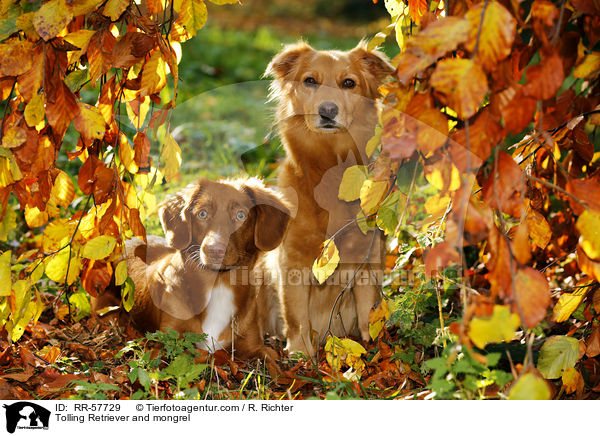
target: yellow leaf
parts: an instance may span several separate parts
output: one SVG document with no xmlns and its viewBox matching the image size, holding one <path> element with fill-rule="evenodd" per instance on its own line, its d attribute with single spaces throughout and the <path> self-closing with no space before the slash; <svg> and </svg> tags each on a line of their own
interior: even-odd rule
<svg viewBox="0 0 600 436">
<path fill-rule="evenodd" d="M 381 143 L 382 128 L 381 125 L 377 125 L 375 129 L 375 131 L 374 135 L 367 143 L 365 151 L 366 151 L 368 157 L 370 157 Z"/>
<path fill-rule="evenodd" d="M 526 373 L 521 376 L 511 388 L 508 398 L 510 400 L 549 400 L 551 397 L 551 393 L 549 387 L 543 379 L 531 373 Z"/>
<path fill-rule="evenodd" d="M 47 252 L 50 252 L 58 250 L 64 247 L 68 242 L 72 236 L 73 232 L 75 231 L 76 223 L 71 222 L 67 219 L 58 219 L 49 223 L 45 228 L 43 232 L 42 245 L 42 249 Z"/>
<path fill-rule="evenodd" d="M 484 348 L 488 343 L 496 343 L 504 341 L 510 341 L 514 338 L 515 332 L 520 323 L 519 316 L 511 312 L 508 306 L 495 305 L 493 309 L 493 315 L 489 318 L 473 318 L 470 323 L 469 336 L 475 345 L 480 348 Z"/>
<path fill-rule="evenodd" d="M 0 222 L 0 241 L 7 241 L 8 236 L 10 232 L 16 230 L 16 221 L 17 215 L 14 209 L 9 206 L 6 210 L 4 218 Z M 0 207 L 2 207 L 1 204 L 0 202 Z"/>
<path fill-rule="evenodd" d="M 579 217 L 576 223 L 576 227 L 580 234 L 580 239 L 579 244 L 586 255 L 592 260 L 596 261 L 600 260 L 600 213 L 594 210 L 586 209 Z"/>
<path fill-rule="evenodd" d="M 96 260 L 103 259 L 108 256 L 112 253 L 115 247 L 116 243 L 116 239 L 112 236 L 104 235 L 96 237 L 86 243 L 83 248 L 82 255 L 84 258 Z"/>
<path fill-rule="evenodd" d="M 334 372 L 339 372 L 341 368 L 342 364 L 344 364 L 359 371 L 363 369 L 365 365 L 361 358 L 362 354 L 366 354 L 366 350 L 358 343 L 350 339 L 340 339 L 334 336 L 330 336 L 327 341 L 324 348 L 326 355 L 326 359 L 330 366 Z"/>
<path fill-rule="evenodd" d="M 66 0 L 50 0 L 42 5 L 42 6 L 35 14 L 33 18 L 33 24 L 38 34 L 46 41 L 58 35 L 71 21 L 73 17 L 71 10 L 66 4 Z"/>
<path fill-rule="evenodd" d="M 593 52 L 587 55 L 586 55 L 582 62 L 573 70 L 573 77 L 578 78 L 585 78 L 593 75 L 599 72 L 600 68 L 600 52 Z"/>
<path fill-rule="evenodd" d="M 53 255 L 45 259 L 45 272 L 48 278 L 58 283 L 64 283 L 67 276 L 67 268 L 68 270 L 68 277 L 66 281 L 66 285 L 70 285 L 78 278 L 81 268 L 81 261 L 79 258 L 78 252 L 74 250 L 70 253 L 69 247 L 68 247 Z"/>
<path fill-rule="evenodd" d="M 68 52 L 69 59 L 69 63 L 72 63 L 76 61 L 83 55 L 86 53 L 91 38 L 96 32 L 92 30 L 85 29 L 81 29 L 77 31 L 68 34 L 63 38 L 68 42 L 81 49 Z M 93 2 L 98 2 L 98 0 L 93 0 Z M 75 14 L 76 16 L 81 14 Z"/>
<path fill-rule="evenodd" d="M 369 317 L 369 332 L 371 339 L 375 340 L 380 334 L 384 326 L 386 321 L 390 318 L 390 311 L 386 300 L 382 299 L 376 306 L 370 310 Z"/>
<path fill-rule="evenodd" d="M 376 211 L 380 203 L 383 199 L 388 189 L 388 185 L 387 181 L 381 181 L 365 180 L 360 190 L 360 198 L 361 208 L 366 215 L 369 215 Z"/>
<path fill-rule="evenodd" d="M 350 202 L 359 199 L 362 186 L 367 177 L 367 171 L 365 166 L 361 165 L 357 165 L 349 167 L 345 170 L 339 188 L 338 199 Z"/>
<path fill-rule="evenodd" d="M 79 105 L 80 110 L 78 114 L 74 119 L 74 125 L 77 131 L 85 138 L 90 140 L 95 139 L 103 139 L 105 132 L 105 121 L 99 109 L 93 106 L 80 102 Z"/>
<path fill-rule="evenodd" d="M 131 310 L 134 304 L 135 298 L 135 285 L 132 279 L 128 277 L 125 281 L 121 289 L 121 296 L 123 307 L 128 313 Z"/>
<path fill-rule="evenodd" d="M 2 139 L 2 146 L 6 148 L 13 148 L 21 146 L 26 140 L 26 133 L 23 128 L 18 126 L 14 126 L 7 129 Z"/>
<path fill-rule="evenodd" d="M 452 58 L 443 60 L 438 63 L 434 72 L 431 77 L 430 82 L 432 86 L 446 97 L 446 103 L 457 112 L 460 118 L 469 118 L 475 114 L 479 109 L 485 97 L 489 90 L 486 76 L 480 66 L 470 59 L 466 59 Z"/>
<path fill-rule="evenodd" d="M 147 96 L 159 92 L 166 84 L 166 70 L 165 63 L 159 50 L 155 50 L 151 55 L 144 65 L 142 73 L 140 95 L 143 96 Z"/>
<path fill-rule="evenodd" d="M 45 117 L 45 98 L 43 94 L 36 94 L 30 101 L 25 108 L 24 115 L 26 123 L 31 127 L 34 127 L 44 121 Z"/>
<path fill-rule="evenodd" d="M 121 135 L 120 137 L 118 154 L 119 152 L 119 157 L 126 170 L 132 174 L 136 174 L 139 168 L 135 161 L 135 153 L 125 135 Z"/>
<path fill-rule="evenodd" d="M 47 211 L 40 211 L 37 206 L 33 207 L 26 205 L 25 210 L 25 218 L 27 225 L 31 228 L 39 227 L 45 224 L 48 220 L 49 216 Z"/>
<path fill-rule="evenodd" d="M 147 96 L 143 97 L 139 96 L 134 100 L 126 102 L 126 108 L 128 116 L 132 123 L 136 128 L 140 129 L 143 124 L 148 112 L 150 105 L 150 98 Z"/>
<path fill-rule="evenodd" d="M 56 205 L 64 207 L 68 207 L 74 199 L 75 191 L 73 183 L 69 176 L 63 171 L 60 171 L 55 180 L 54 185 L 51 191 L 50 198 L 50 202 Z"/>
<path fill-rule="evenodd" d="M 206 4 L 201 0 L 176 0 L 174 8 L 181 16 L 186 30 L 191 36 L 195 36 L 198 30 L 204 27 L 206 23 L 208 14 Z"/>
<path fill-rule="evenodd" d="M 103 2 L 103 0 L 73 0 L 70 3 L 72 12 L 75 17 L 82 15 L 84 15 L 96 10 Z"/>
<path fill-rule="evenodd" d="M 162 149 L 160 158 L 164 160 L 165 162 L 164 176 L 166 181 L 169 182 L 178 174 L 182 159 L 181 156 L 181 150 L 179 146 L 170 133 L 167 135 Z"/>
<path fill-rule="evenodd" d="M 0 44 L 0 75 L 11 76 L 16 76 L 25 73 L 30 70 L 33 62 L 31 53 L 33 49 L 33 46 L 31 42 L 23 39 L 14 38 Z"/>
<path fill-rule="evenodd" d="M 119 262 L 116 268 L 115 269 L 115 284 L 116 286 L 120 286 L 124 283 L 127 278 L 128 274 L 127 269 L 127 263 L 124 259 L 123 261 Z"/>
<path fill-rule="evenodd" d="M 562 294 L 554 307 L 552 319 L 556 322 L 563 322 L 569 319 L 570 315 L 575 311 L 585 296 L 587 292 L 588 288 L 582 288 L 570 294 Z"/>
<path fill-rule="evenodd" d="M 442 164 L 425 165 L 425 178 L 436 188 L 441 191 L 456 191 L 461 185 L 460 174 L 455 165 L 448 161 L 440 161 Z"/>
<path fill-rule="evenodd" d="M 111 21 L 117 21 L 117 20 L 129 5 L 129 0 L 108 0 L 104 6 L 103 15 L 107 16 L 107 17 L 111 18 Z"/>
<path fill-rule="evenodd" d="M 567 394 L 570 394 L 576 391 L 578 386 L 583 381 L 580 373 L 573 367 L 569 367 L 563 371 L 561 378 Z"/>
<path fill-rule="evenodd" d="M 11 289 L 12 285 L 11 276 L 11 270 L 10 266 L 11 260 L 11 252 L 12 251 L 8 250 L 0 255 L 0 297 L 9 296 L 11 295 Z"/>
<path fill-rule="evenodd" d="M 433 216 L 433 218 L 438 218 L 442 216 L 446 211 L 450 202 L 450 196 L 438 194 L 428 198 L 424 206 L 427 213 Z"/>
<path fill-rule="evenodd" d="M 29 274 L 29 278 L 30 282 L 34 284 L 38 282 L 42 277 L 44 273 L 44 265 L 43 260 L 40 259 L 29 264 L 24 270 Z"/>
<path fill-rule="evenodd" d="M 531 209 L 528 214 L 526 218 L 530 236 L 534 244 L 539 247 L 543 249 L 551 241 L 552 232 L 549 225 L 543 215 L 536 211 Z"/>
<path fill-rule="evenodd" d="M 8 186 L 13 183 L 19 180 L 23 177 L 18 165 L 15 160 L 14 156 L 10 150 L 0 147 L 0 188 Z"/>
<path fill-rule="evenodd" d="M 334 241 L 329 239 L 321 245 L 321 252 L 313 264 L 312 269 L 314 275 L 320 284 L 323 284 L 327 278 L 333 274 L 340 260 L 339 253 Z"/>
</svg>

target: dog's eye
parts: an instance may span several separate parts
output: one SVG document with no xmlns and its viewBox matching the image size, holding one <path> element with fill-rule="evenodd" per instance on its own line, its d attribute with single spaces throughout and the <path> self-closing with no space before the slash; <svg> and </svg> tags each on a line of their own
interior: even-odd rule
<svg viewBox="0 0 600 436">
<path fill-rule="evenodd" d="M 342 82 L 342 87 L 344 88 L 351 89 L 355 87 L 356 86 L 356 82 L 352 79 L 348 78 Z"/>
<path fill-rule="evenodd" d="M 208 218 L 208 212 L 204 209 L 200 211 L 199 214 L 200 219 L 204 219 L 203 220 Z"/>
<path fill-rule="evenodd" d="M 317 82 L 315 78 L 311 77 L 308 77 L 304 79 L 304 82 L 305 86 L 312 87 L 317 86 L 318 83 Z"/>
<path fill-rule="evenodd" d="M 240 211 L 237 212 L 236 216 L 237 220 L 242 221 L 246 219 L 246 214 L 245 212 L 240 210 Z"/>
</svg>

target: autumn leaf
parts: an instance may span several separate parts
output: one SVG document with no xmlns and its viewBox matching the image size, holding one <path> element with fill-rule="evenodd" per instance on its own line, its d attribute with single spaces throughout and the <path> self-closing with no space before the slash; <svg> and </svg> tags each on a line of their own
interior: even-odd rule
<svg viewBox="0 0 600 436">
<path fill-rule="evenodd" d="M 445 59 L 438 63 L 434 72 L 431 77 L 431 85 L 444 96 L 448 105 L 458 113 L 459 117 L 464 118 L 468 118 L 472 116 L 477 112 L 489 90 L 486 76 L 479 66 L 473 61 L 469 59 Z"/>
<path fill-rule="evenodd" d="M 574 366 L 579 359 L 579 342 L 576 338 L 564 336 L 553 336 L 546 339 L 541 349 L 537 364 L 537 368 L 546 379 L 555 379 L 561 377 L 564 370 Z"/>
<path fill-rule="evenodd" d="M 377 210 L 379 205 L 385 196 L 388 189 L 388 181 L 374 181 L 369 179 L 364 181 L 359 193 L 361 208 L 365 215 L 369 215 Z"/>
<path fill-rule="evenodd" d="M 80 109 L 76 98 L 67 86 L 62 82 L 60 82 L 56 93 L 54 101 L 47 101 L 46 108 L 46 116 L 49 124 L 63 135 L 71 121 L 78 115 Z"/>
<path fill-rule="evenodd" d="M 333 274 L 338 265 L 340 259 L 339 252 L 333 240 L 328 238 L 321 246 L 321 251 L 319 255 L 315 260 L 312 267 L 312 272 L 319 283 L 322 284 Z"/>
<path fill-rule="evenodd" d="M 181 155 L 181 149 L 170 133 L 166 135 L 160 158 L 164 160 L 165 164 L 164 173 L 165 180 L 168 182 L 172 181 L 179 172 L 179 168 L 182 160 Z"/>
<path fill-rule="evenodd" d="M 523 321 L 526 327 L 531 328 L 535 327 L 539 322 L 545 318 L 546 312 L 551 300 L 550 289 L 547 281 L 542 273 L 530 267 L 525 266 L 518 269 L 513 281 L 519 306 L 521 309 L 524 317 Z M 517 303 L 513 304 L 513 311 L 518 314 Z"/>
<path fill-rule="evenodd" d="M 199 30 L 205 26 L 207 19 L 207 7 L 203 0 L 179 0 L 175 2 L 175 9 L 182 17 L 184 26 L 191 36 L 195 36 L 198 30 Z"/>
<path fill-rule="evenodd" d="M 65 283 L 69 285 L 73 284 L 78 277 L 81 270 L 81 261 L 77 252 L 73 252 L 68 246 L 59 252 L 45 259 L 45 274 L 52 280 L 60 284 Z"/>
<path fill-rule="evenodd" d="M 490 343 L 496 343 L 506 341 L 510 341 L 514 338 L 516 330 L 520 323 L 518 315 L 511 313 L 510 309 L 506 306 L 495 305 L 493 309 L 493 315 L 489 318 L 475 318 L 470 321 L 469 337 L 478 348 L 483 348 Z"/>
<path fill-rule="evenodd" d="M 130 312 L 135 302 L 135 285 L 133 281 L 130 277 L 127 277 L 121 289 L 121 298 L 124 310 Z"/>
<path fill-rule="evenodd" d="M 105 121 L 99 109 L 79 101 L 79 113 L 74 119 L 74 125 L 77 131 L 85 138 L 89 140 L 98 139 L 103 139 L 105 132 Z"/>
<path fill-rule="evenodd" d="M 84 258 L 96 260 L 105 258 L 110 255 L 113 251 L 115 247 L 116 243 L 116 239 L 112 236 L 105 235 L 101 235 L 94 238 L 87 242 L 83 247 L 82 255 Z"/>
<path fill-rule="evenodd" d="M 36 94 L 28 103 L 25 108 L 24 115 L 26 123 L 31 127 L 34 127 L 44 121 L 45 117 L 45 98 L 43 94 Z"/>
<path fill-rule="evenodd" d="M 8 128 L 2 138 L 2 146 L 9 149 L 18 147 L 22 145 L 26 140 L 26 134 L 25 130 L 21 127 L 17 126 L 12 127 Z"/>
<path fill-rule="evenodd" d="M 391 314 L 386 300 L 382 299 L 375 307 L 370 310 L 369 315 L 369 334 L 372 340 L 375 340 L 379 336 Z"/>
<path fill-rule="evenodd" d="M 59 171 L 54 182 L 54 186 L 52 188 L 50 196 L 50 202 L 58 206 L 67 207 L 70 205 L 73 200 L 75 195 L 75 191 L 73 183 L 70 177 L 63 171 Z"/>
<path fill-rule="evenodd" d="M 42 5 L 42 6 L 34 15 L 33 20 L 33 24 L 38 34 L 46 41 L 47 41 L 56 36 L 62 31 L 73 18 L 71 10 L 67 5 L 65 0 L 50 0 Z"/>
<path fill-rule="evenodd" d="M 588 290 L 587 288 L 581 288 L 572 293 L 565 293 L 560 296 L 559 300 L 556 304 L 553 309 L 553 314 L 552 319 L 556 322 L 563 322 L 568 320 L 571 315 L 577 308 L 580 304 L 585 296 Z"/>
<path fill-rule="evenodd" d="M 544 100 L 554 96 L 562 84 L 564 79 L 563 66 L 561 58 L 556 52 L 551 54 L 544 56 L 538 64 L 530 66 L 526 71 L 526 77 L 527 81 L 523 89 L 525 94 L 540 100 Z"/>
<path fill-rule="evenodd" d="M 564 370 L 561 377 L 565 391 L 568 394 L 575 392 L 580 386 L 583 387 L 583 379 L 581 375 L 573 366 Z"/>
<path fill-rule="evenodd" d="M 115 269 L 115 284 L 116 286 L 120 286 L 124 283 L 128 276 L 127 267 L 127 261 L 123 260 L 118 263 Z"/>
<path fill-rule="evenodd" d="M 32 65 L 32 55 L 33 45 L 30 41 L 14 38 L 0 44 L 0 75 L 7 76 L 16 76 L 24 73 L 31 69 Z"/>
<path fill-rule="evenodd" d="M 103 10 L 103 14 L 108 17 L 113 21 L 116 21 L 130 4 L 130 0 L 108 0 L 105 5 Z"/>
<path fill-rule="evenodd" d="M 511 49 L 516 33 L 516 20 L 506 8 L 500 3 L 496 1 L 481 2 L 469 9 L 465 16 L 470 25 L 468 41 L 467 39 L 465 46 L 472 53 L 477 48 L 475 60 L 479 62 L 486 70 L 491 71 L 495 69 L 500 61 L 504 59 L 511 53 Z M 482 23 L 482 13 L 484 14 Z"/>
<path fill-rule="evenodd" d="M 153 94 L 161 90 L 166 84 L 166 72 L 165 63 L 162 57 L 160 50 L 155 50 L 151 55 L 144 65 L 141 81 L 141 95 L 144 96 Z"/>
<path fill-rule="evenodd" d="M 552 232 L 548 223 L 544 217 L 538 212 L 530 208 L 527 215 L 526 220 L 529 231 L 529 234 L 535 246 L 542 248 L 542 249 L 546 247 L 552 238 Z"/>
<path fill-rule="evenodd" d="M 580 239 L 579 244 L 586 255 L 592 260 L 596 261 L 600 260 L 600 211 L 588 209 L 581 214 L 577 220 L 576 227 L 580 234 Z"/>
<path fill-rule="evenodd" d="M 367 178 L 367 170 L 365 166 L 361 165 L 355 165 L 346 169 L 343 174 L 342 180 L 339 187 L 338 196 L 339 199 L 349 202 L 359 199 L 362 186 Z"/>
<path fill-rule="evenodd" d="M 3 252 L 0 256 L 0 297 L 10 296 L 11 294 L 12 281 L 11 280 L 11 271 L 10 267 L 11 261 L 11 252 L 12 251 L 8 250 Z"/>
<path fill-rule="evenodd" d="M 532 373 L 527 373 L 522 375 L 521 375 L 511 388 L 508 398 L 510 400 L 547 400 L 551 399 L 551 393 L 550 389 L 544 380 Z"/>
</svg>

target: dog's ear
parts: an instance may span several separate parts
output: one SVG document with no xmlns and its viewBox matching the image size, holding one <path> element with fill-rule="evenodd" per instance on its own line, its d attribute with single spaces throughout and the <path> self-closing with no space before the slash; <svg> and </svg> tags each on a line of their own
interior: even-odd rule
<svg viewBox="0 0 600 436">
<path fill-rule="evenodd" d="M 288 45 L 278 54 L 274 57 L 267 67 L 263 77 L 270 77 L 276 79 L 289 78 L 290 74 L 293 70 L 302 54 L 315 50 L 311 46 L 304 42 L 299 42 L 294 44 Z"/>
<path fill-rule="evenodd" d="M 395 69 L 390 63 L 386 55 L 376 50 L 369 50 L 366 41 L 362 40 L 351 52 L 351 53 L 359 63 L 360 62 L 363 68 L 375 77 L 378 82 L 380 82 L 387 76 L 392 73 Z"/>
<path fill-rule="evenodd" d="M 159 206 L 158 213 L 161 224 L 167 240 L 168 244 L 179 250 L 187 248 L 191 242 L 192 236 L 192 226 L 190 210 L 192 197 L 200 188 L 201 182 L 190 185 L 166 200 Z"/>
<path fill-rule="evenodd" d="M 274 191 L 264 186 L 261 182 L 256 179 L 251 179 L 245 183 L 243 188 L 252 199 L 257 213 L 254 236 L 254 241 L 257 248 L 262 251 L 269 251 L 274 249 L 280 245 L 283 239 L 288 226 L 291 213 L 290 209 L 281 196 Z"/>
</svg>

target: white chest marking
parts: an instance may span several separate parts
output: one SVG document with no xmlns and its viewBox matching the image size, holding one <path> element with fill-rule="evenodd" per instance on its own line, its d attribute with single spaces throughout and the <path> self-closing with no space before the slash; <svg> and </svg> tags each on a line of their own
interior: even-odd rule
<svg viewBox="0 0 600 436">
<path fill-rule="evenodd" d="M 223 331 L 230 325 L 232 317 L 235 311 L 234 300 L 234 295 L 231 289 L 225 286 L 221 285 L 216 287 L 211 291 L 210 300 L 205 310 L 206 316 L 202 325 L 202 332 L 207 334 L 206 344 L 202 348 L 213 352 L 223 348 L 231 341 L 227 340 L 225 344 L 219 341 L 219 337 Z"/>
</svg>

